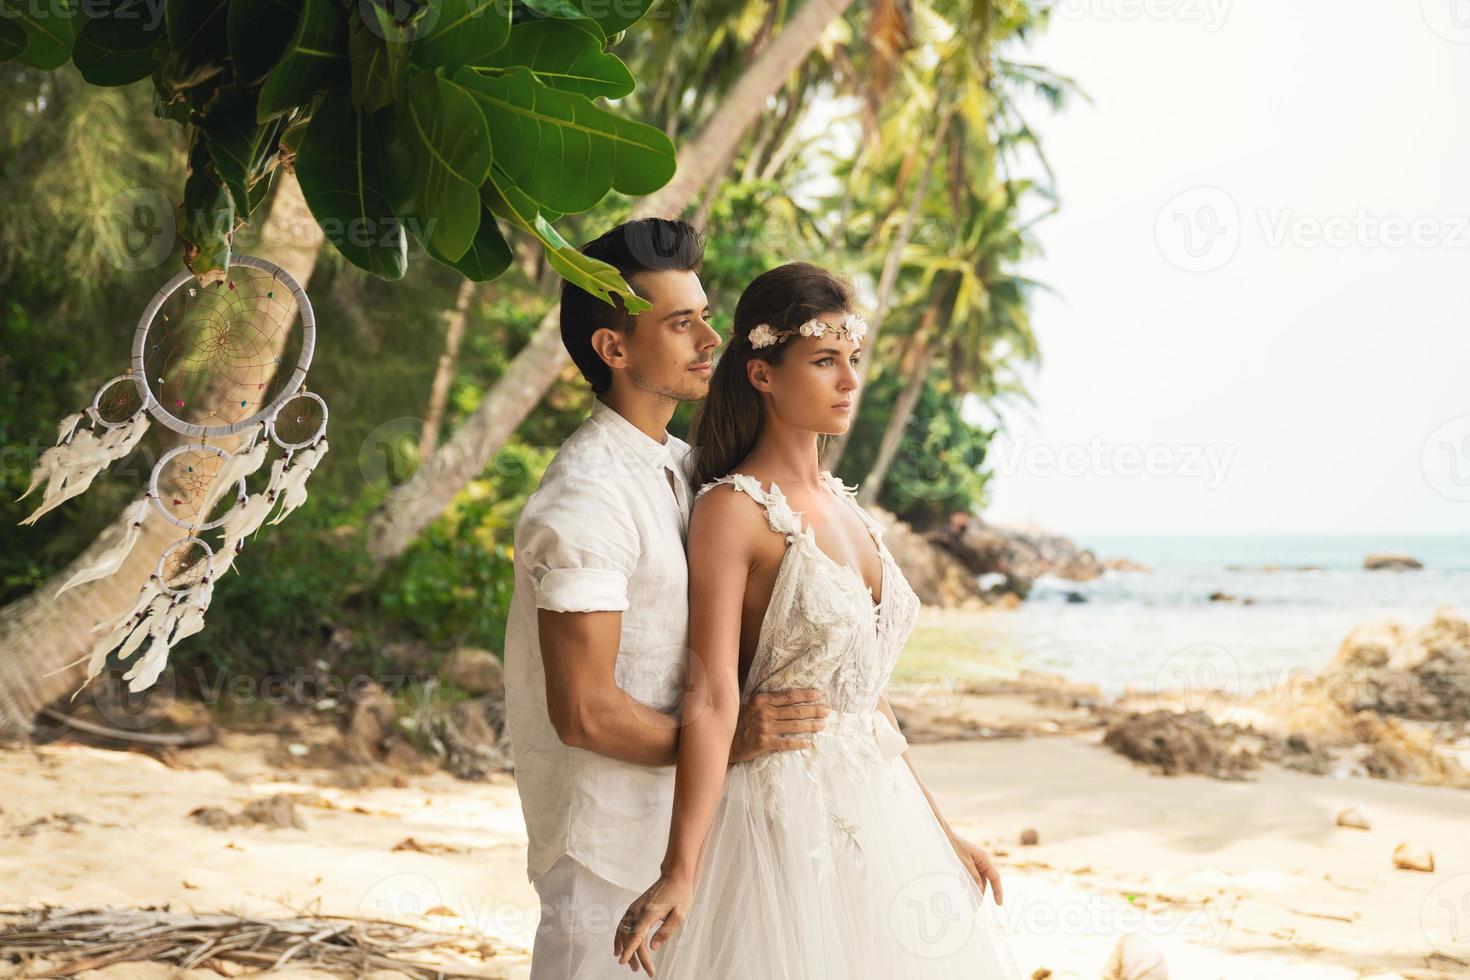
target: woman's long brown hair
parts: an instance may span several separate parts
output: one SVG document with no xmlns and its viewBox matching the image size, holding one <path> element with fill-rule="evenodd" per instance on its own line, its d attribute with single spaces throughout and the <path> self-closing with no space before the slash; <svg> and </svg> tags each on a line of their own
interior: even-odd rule
<svg viewBox="0 0 1470 980">
<path fill-rule="evenodd" d="M 692 481 L 695 489 L 732 471 L 754 448 L 764 423 L 764 409 L 760 394 L 749 381 L 747 365 L 754 358 L 776 365 L 782 362 L 792 339 L 788 337 L 758 351 L 750 345 L 749 334 L 761 322 L 778 331 L 790 329 L 820 314 L 853 312 L 856 298 L 850 282 L 812 263 L 792 262 L 772 269 L 755 278 L 742 293 L 736 305 L 731 337 L 713 370 L 709 394 L 697 412 L 690 431 L 694 462 Z"/>
</svg>

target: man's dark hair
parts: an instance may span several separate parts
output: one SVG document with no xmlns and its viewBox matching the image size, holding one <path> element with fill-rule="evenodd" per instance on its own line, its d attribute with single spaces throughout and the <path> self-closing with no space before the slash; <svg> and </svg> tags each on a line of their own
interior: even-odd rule
<svg viewBox="0 0 1470 980">
<path fill-rule="evenodd" d="M 705 246 L 703 236 L 688 221 L 648 218 L 622 223 L 580 248 L 580 252 L 615 267 L 637 295 L 644 296 L 636 280 L 638 273 L 663 270 L 700 271 Z M 619 296 L 614 295 L 611 304 L 567 281 L 563 281 L 560 311 L 560 328 L 564 346 L 595 393 L 603 393 L 611 388 L 612 371 L 592 346 L 591 337 L 596 330 L 604 327 L 631 334 L 637 318 L 627 312 Z"/>
</svg>

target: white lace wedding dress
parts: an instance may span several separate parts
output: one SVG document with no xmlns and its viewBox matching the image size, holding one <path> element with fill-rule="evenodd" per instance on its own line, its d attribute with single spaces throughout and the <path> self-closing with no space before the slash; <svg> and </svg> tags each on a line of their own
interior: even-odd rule
<svg viewBox="0 0 1470 980">
<path fill-rule="evenodd" d="M 852 490 L 826 471 L 824 481 L 862 517 L 882 558 L 881 602 L 875 605 L 860 573 L 825 554 L 774 483 L 766 491 L 754 477 L 736 472 L 702 486 L 698 495 L 727 482 L 763 506 L 771 528 L 788 541 L 742 694 L 806 686 L 822 690 L 830 713 L 812 749 L 771 753 L 731 767 L 704 848 L 690 916 L 668 944 L 653 955 L 658 976 L 667 980 L 1014 980 L 1021 974 L 1006 945 L 992 896 L 972 881 L 901 755 L 908 744 L 876 706 L 914 623 L 920 602 L 882 540 L 883 528 L 858 505 Z"/>
</svg>

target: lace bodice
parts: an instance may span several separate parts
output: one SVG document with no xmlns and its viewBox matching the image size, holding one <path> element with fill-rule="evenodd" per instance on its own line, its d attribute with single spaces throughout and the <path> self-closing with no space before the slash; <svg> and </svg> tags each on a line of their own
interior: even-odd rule
<svg viewBox="0 0 1470 980">
<path fill-rule="evenodd" d="M 882 565 L 881 604 L 875 604 L 863 578 L 855 568 L 829 557 L 817 544 L 814 530 L 805 526 L 774 481 L 766 490 L 754 476 L 735 472 L 702 485 L 698 497 L 724 482 L 747 494 L 763 507 L 771 529 L 786 536 L 788 545 L 777 574 L 742 694 L 746 698 L 757 692 L 802 687 L 820 689 L 830 710 L 869 716 L 874 710 L 915 622 L 920 603 L 882 539 L 883 527 L 857 503 L 853 489 L 825 470 L 821 476 L 839 499 L 847 501 L 861 517 L 878 549 Z"/>
</svg>

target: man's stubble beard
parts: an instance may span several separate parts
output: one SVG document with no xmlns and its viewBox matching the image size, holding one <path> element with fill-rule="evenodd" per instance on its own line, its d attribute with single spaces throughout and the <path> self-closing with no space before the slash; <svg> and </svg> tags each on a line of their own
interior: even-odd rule
<svg viewBox="0 0 1470 980">
<path fill-rule="evenodd" d="M 678 387 L 670 387 L 652 380 L 637 370 L 629 370 L 629 379 L 635 388 L 678 402 L 698 401 L 707 397 L 709 388 L 708 382 L 702 384 L 693 381 L 693 387 L 684 388 Z"/>
</svg>

